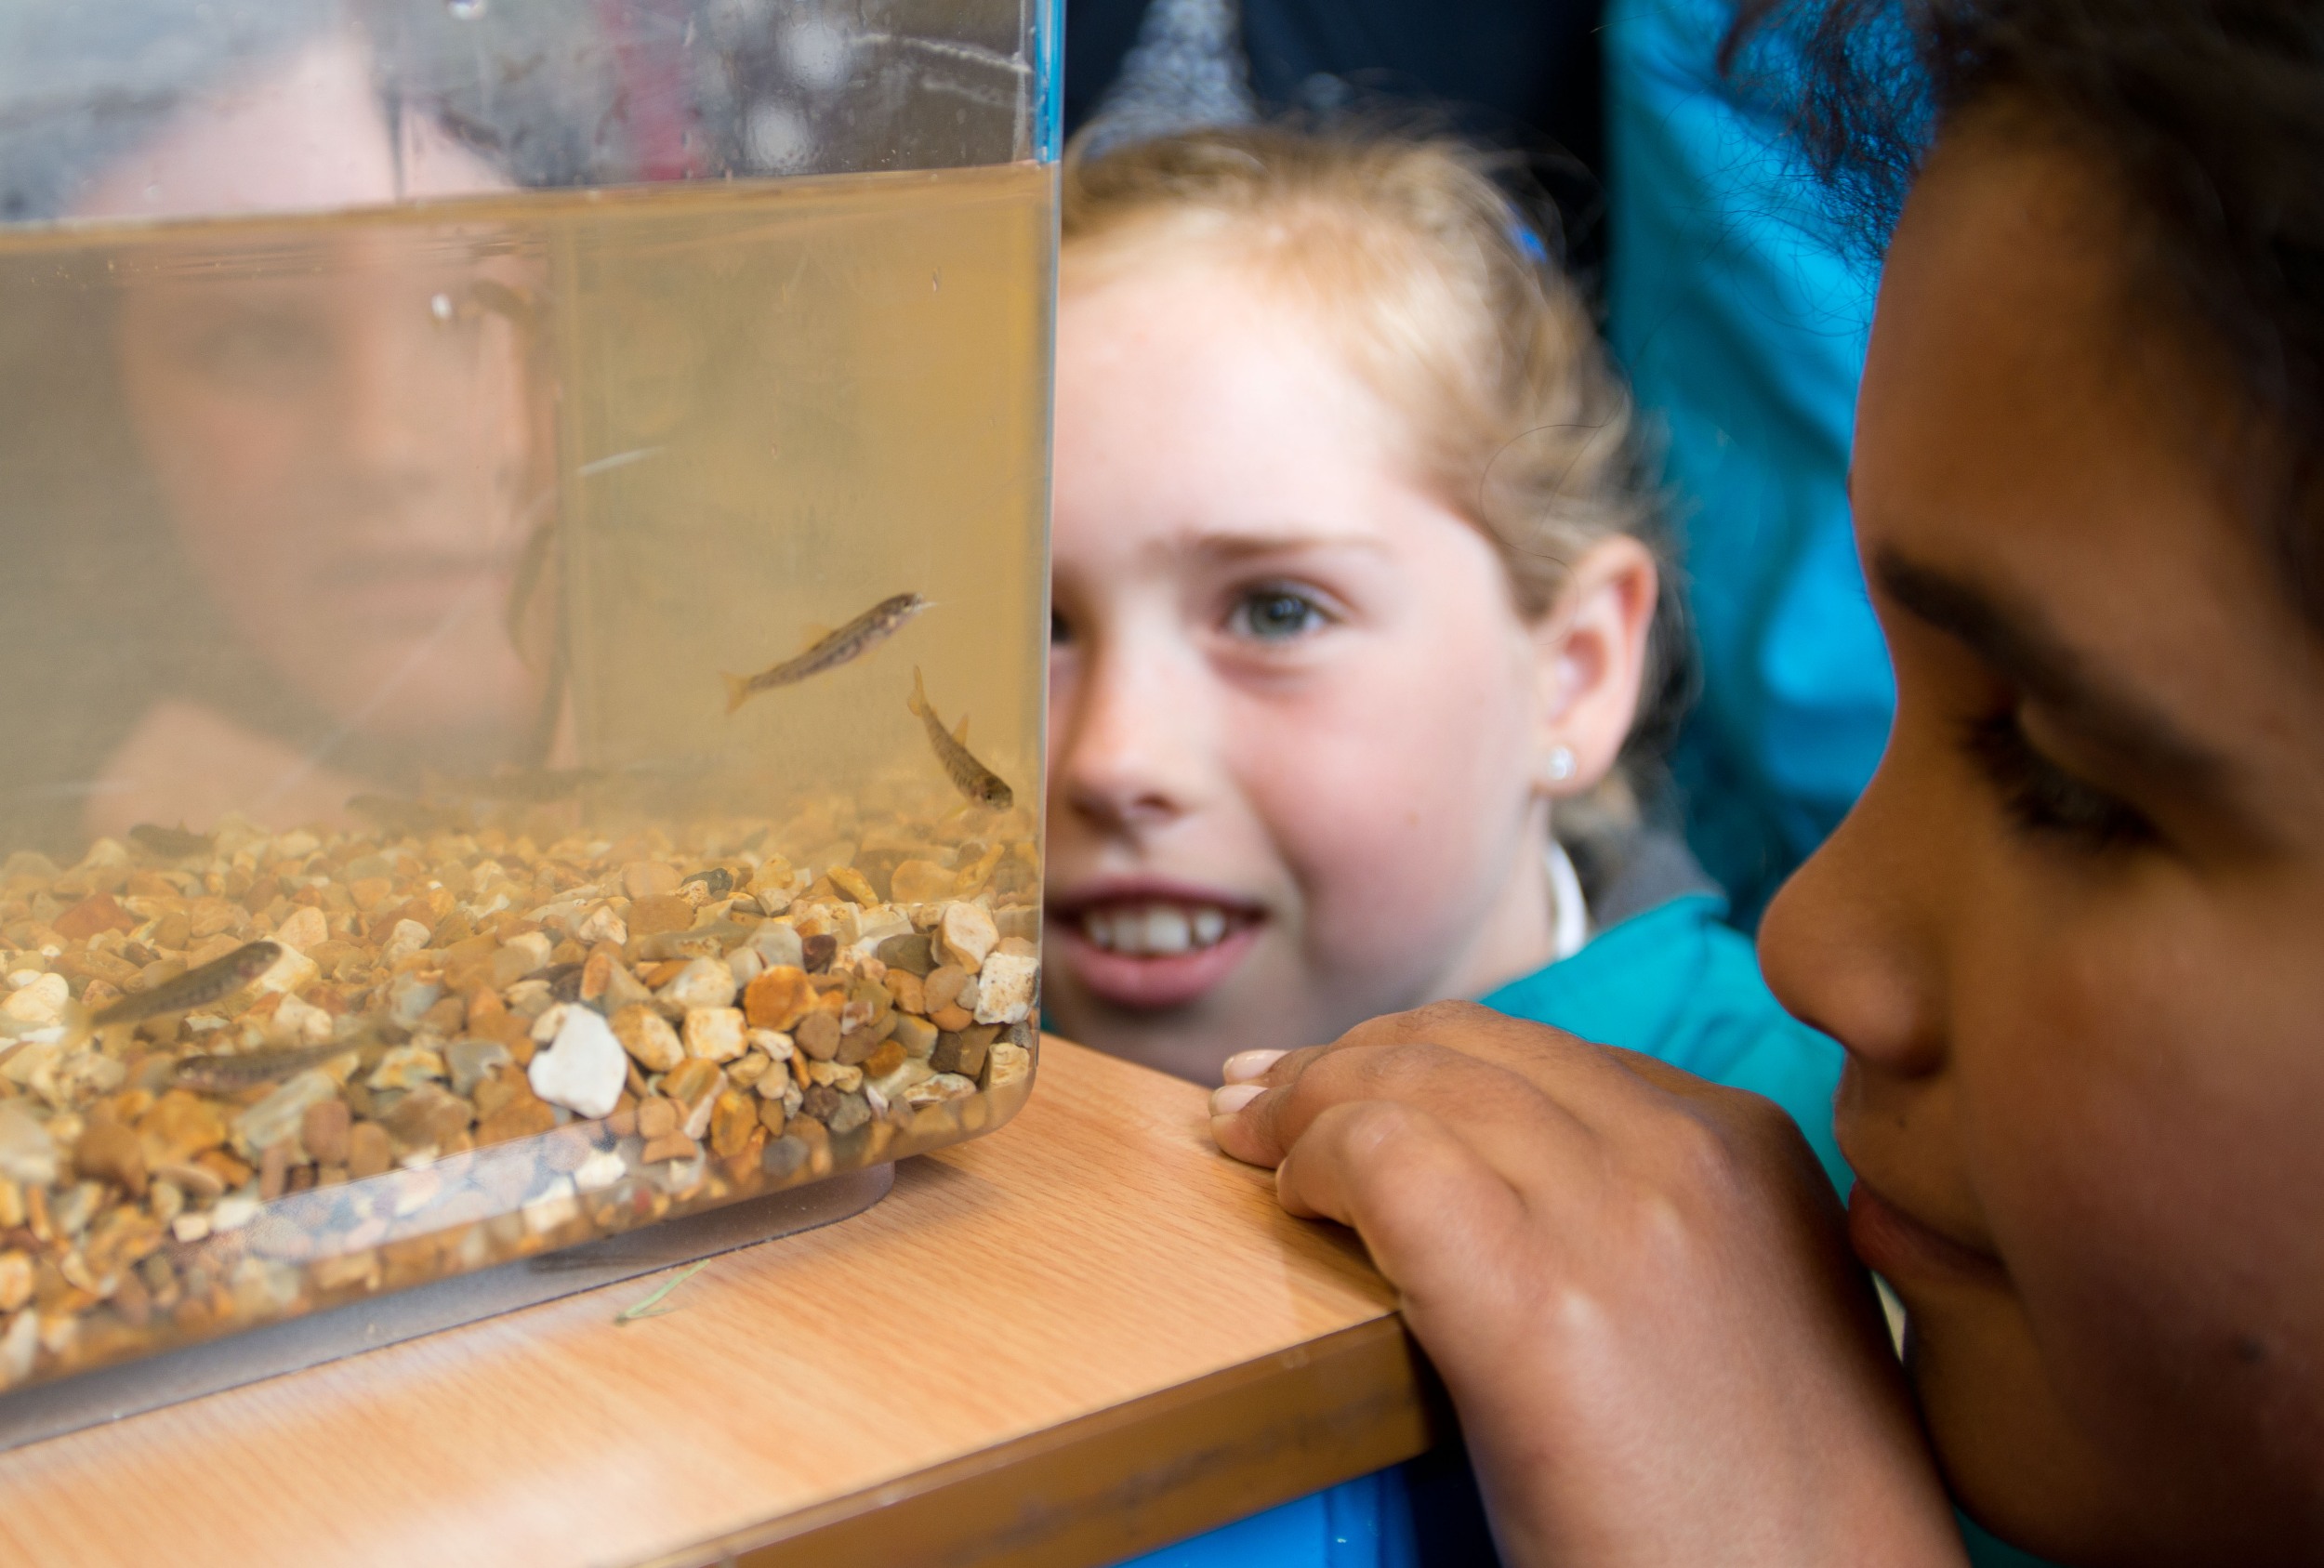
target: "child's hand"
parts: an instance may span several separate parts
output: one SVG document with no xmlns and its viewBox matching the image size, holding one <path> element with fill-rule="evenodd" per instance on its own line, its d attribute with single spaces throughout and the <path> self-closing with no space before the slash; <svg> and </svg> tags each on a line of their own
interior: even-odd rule
<svg viewBox="0 0 2324 1568">
<path fill-rule="evenodd" d="M 1403 1312 L 1453 1392 L 1504 1555 L 1512 1563 L 1958 1564 L 1962 1553 L 1868 1283 L 1846 1247 L 1842 1212 L 1803 1139 L 1771 1101 L 1474 1006 L 1445 1004 L 1366 1023 L 1329 1048 L 1235 1058 L 1214 1100 L 1213 1136 L 1231 1155 L 1275 1167 L 1285 1207 L 1353 1226 L 1402 1296 Z"/>
</svg>

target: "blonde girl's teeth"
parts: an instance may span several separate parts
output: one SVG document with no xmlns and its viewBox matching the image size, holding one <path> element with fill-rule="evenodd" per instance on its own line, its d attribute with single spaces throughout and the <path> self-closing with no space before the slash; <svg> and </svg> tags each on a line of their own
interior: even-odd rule
<svg viewBox="0 0 2324 1568">
<path fill-rule="evenodd" d="M 1203 907 L 1195 912 L 1191 925 L 1191 933 L 1195 945 L 1205 947 L 1213 945 L 1223 938 L 1225 928 L 1224 913 L 1216 907 Z"/>
<path fill-rule="evenodd" d="M 1145 949 L 1154 954 L 1173 955 L 1185 953 L 1192 946 L 1192 934 L 1186 914 L 1176 908 L 1165 905 L 1155 905 L 1145 914 L 1143 936 Z"/>
</svg>

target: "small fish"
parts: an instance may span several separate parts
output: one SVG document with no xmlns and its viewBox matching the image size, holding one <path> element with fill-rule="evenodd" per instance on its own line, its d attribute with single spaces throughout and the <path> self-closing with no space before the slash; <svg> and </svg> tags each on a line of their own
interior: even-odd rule
<svg viewBox="0 0 2324 1568">
<path fill-rule="evenodd" d="M 819 639 L 800 654 L 749 678 L 721 673 L 728 695 L 727 713 L 732 714 L 757 692 L 798 682 L 852 660 L 874 648 L 930 604 L 915 592 L 888 598 L 838 629 Z"/>
<path fill-rule="evenodd" d="M 714 901 L 723 898 L 732 891 L 734 882 L 733 873 L 725 867 L 715 866 L 689 876 L 681 880 L 680 887 L 699 884 L 704 888 L 707 900 Z"/>
<path fill-rule="evenodd" d="M 218 958 L 192 969 L 148 992 L 126 995 L 92 1018 L 92 1025 L 101 1027 L 135 1021 L 159 1014 L 191 1009 L 229 995 L 266 972 L 282 957 L 284 949 L 272 941 L 251 942 Z"/>
<path fill-rule="evenodd" d="M 1014 803 L 1010 786 L 971 755 L 966 745 L 968 720 L 964 715 L 956 733 L 948 732 L 926 699 L 920 670 L 915 666 L 913 695 L 906 701 L 909 711 L 921 719 L 938 760 L 959 791 L 972 802 L 1004 810 Z"/>
<path fill-rule="evenodd" d="M 461 832 L 473 824 L 466 810 L 407 798 L 373 794 L 358 794 L 346 800 L 346 808 L 365 817 L 384 831 L 416 837 L 437 832 Z"/>
<path fill-rule="evenodd" d="M 150 824 L 140 824 L 129 829 L 128 836 L 139 847 L 160 858 L 178 859 L 209 852 L 215 845 L 215 836 L 191 833 L 181 826 L 174 829 Z"/>
<path fill-rule="evenodd" d="M 361 1048 L 358 1041 L 337 1041 L 325 1044 L 247 1053 L 195 1055 L 178 1061 L 172 1078 L 177 1087 L 210 1093 L 226 1094 L 285 1078 L 338 1056 L 353 1053 Z"/>
</svg>

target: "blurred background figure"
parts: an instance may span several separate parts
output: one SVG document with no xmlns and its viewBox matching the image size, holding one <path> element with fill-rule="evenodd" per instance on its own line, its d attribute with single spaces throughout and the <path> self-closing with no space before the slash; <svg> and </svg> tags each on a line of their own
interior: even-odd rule
<svg viewBox="0 0 2324 1568">
<path fill-rule="evenodd" d="M 346 224 L 325 216 L 411 197 L 483 197 L 513 188 L 488 152 L 454 133 L 458 112 L 384 98 L 370 38 L 335 6 L 288 5 L 244 27 L 206 28 L 184 7 L 89 25 L 148 24 L 152 35 L 122 46 L 138 112 L 91 116 L 79 140 L 11 144 L 0 159 L 0 200 L 12 215 L 62 220 L 0 265 L 0 296 L 11 319 L 0 348 L 0 470 L 9 475 L 0 533 L 20 569 L 9 590 L 27 663 L 7 697 L 7 722 L 23 737 L 5 783 L 10 841 L 61 848 L 144 821 L 205 829 L 231 810 L 273 825 L 342 822 L 350 794 L 411 789 L 424 768 L 481 771 L 532 744 L 548 688 L 547 620 L 515 600 L 529 542 L 554 520 L 551 403 L 535 348 L 544 269 L 487 211 L 401 224 Z M 19 54 L 9 99 L 37 95 L 39 57 Z"/>
</svg>

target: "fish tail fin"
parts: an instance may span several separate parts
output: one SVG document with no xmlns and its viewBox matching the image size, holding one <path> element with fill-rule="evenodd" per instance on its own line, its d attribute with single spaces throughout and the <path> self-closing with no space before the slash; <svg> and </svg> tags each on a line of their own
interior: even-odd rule
<svg viewBox="0 0 2324 1568">
<path fill-rule="evenodd" d="M 921 671 L 917 665 L 914 668 L 914 684 L 912 695 L 907 700 L 907 710 L 916 717 L 926 718 L 929 711 Z"/>
<path fill-rule="evenodd" d="M 965 714 L 953 732 L 956 743 L 965 746 L 968 741 L 969 724 L 969 717 Z"/>
<path fill-rule="evenodd" d="M 726 712 L 730 715 L 741 707 L 750 695 L 750 685 L 747 678 L 721 672 L 720 679 L 724 682 L 727 694 Z"/>
</svg>

